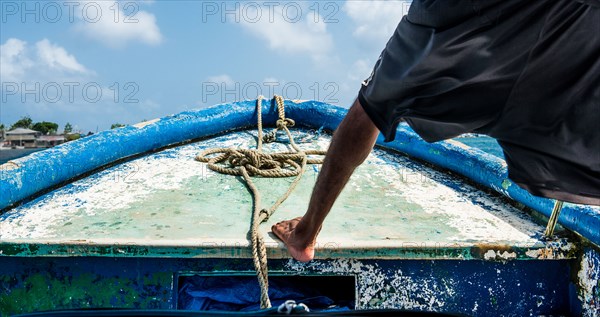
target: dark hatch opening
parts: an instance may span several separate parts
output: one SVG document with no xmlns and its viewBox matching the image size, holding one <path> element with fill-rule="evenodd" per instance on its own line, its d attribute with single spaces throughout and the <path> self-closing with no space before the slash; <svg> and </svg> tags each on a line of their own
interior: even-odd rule
<svg viewBox="0 0 600 317">
<path fill-rule="evenodd" d="M 187 274 L 178 276 L 177 297 L 177 309 L 204 311 L 254 311 L 260 309 L 260 289 L 256 277 L 252 275 L 241 275 Z M 304 303 L 313 311 L 343 311 L 354 310 L 356 297 L 355 286 L 355 276 L 339 276 L 321 275 L 297 276 L 269 275 L 269 295 L 273 307 L 277 307 L 287 300 L 294 300 L 298 303 Z"/>
</svg>

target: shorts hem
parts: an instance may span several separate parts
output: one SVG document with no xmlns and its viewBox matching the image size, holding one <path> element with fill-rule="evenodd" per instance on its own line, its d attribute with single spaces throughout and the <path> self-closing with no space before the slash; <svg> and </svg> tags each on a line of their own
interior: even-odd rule
<svg viewBox="0 0 600 317">
<path fill-rule="evenodd" d="M 370 119 L 384 136 L 384 142 L 392 142 L 395 138 L 397 124 L 393 127 L 391 127 L 387 124 L 383 122 L 376 112 L 372 110 L 372 105 L 365 99 L 363 95 L 363 90 L 367 87 L 363 85 L 359 91 L 357 99 L 363 109 Z"/>
</svg>

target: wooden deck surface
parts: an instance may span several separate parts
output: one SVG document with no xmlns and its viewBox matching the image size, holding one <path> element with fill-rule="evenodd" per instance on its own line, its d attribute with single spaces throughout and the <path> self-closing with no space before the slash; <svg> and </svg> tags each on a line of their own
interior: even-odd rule
<svg viewBox="0 0 600 317">
<path fill-rule="evenodd" d="M 232 133 L 203 141 L 169 149 L 120 164 L 51 192 L 0 216 L 0 242 L 24 246 L 37 245 L 36 254 L 53 252 L 54 246 L 67 245 L 79 246 L 69 252 L 93 252 L 94 246 L 114 246 L 145 247 L 164 255 L 176 255 L 191 249 L 192 256 L 245 256 L 248 243 L 246 236 L 250 224 L 251 196 L 239 178 L 215 173 L 207 169 L 205 164 L 194 160 L 195 155 L 203 149 L 215 147 L 254 147 L 254 130 Z M 354 175 L 331 212 L 319 237 L 317 257 L 337 256 L 348 257 L 473 257 L 472 247 L 484 247 L 483 258 L 537 257 L 536 249 L 545 248 L 547 244 L 540 240 L 543 228 L 527 214 L 497 197 L 487 194 L 455 177 L 432 169 L 397 153 L 376 149 Z M 275 222 L 304 214 L 320 166 L 309 166 L 300 184 L 293 194 L 262 227 L 272 257 L 287 257 L 283 245 L 270 235 L 270 226 Z M 263 204 L 270 204 L 285 191 L 292 179 L 287 178 L 273 179 L 256 178 L 255 182 L 263 194 Z M 326 149 L 330 138 L 314 131 L 296 130 L 296 138 L 304 149 Z M 284 143 L 269 144 L 266 150 L 287 150 L 284 137 Z M 124 256 L 132 251 L 124 247 Z M 64 248 L 55 252 L 66 252 Z"/>
</svg>

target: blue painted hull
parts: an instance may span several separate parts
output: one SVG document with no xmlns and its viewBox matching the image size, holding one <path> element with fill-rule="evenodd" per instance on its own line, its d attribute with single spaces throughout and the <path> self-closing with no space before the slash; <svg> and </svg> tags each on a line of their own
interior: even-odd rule
<svg viewBox="0 0 600 317">
<path fill-rule="evenodd" d="M 397 308 L 458 313 L 481 316 L 500 315 L 575 315 L 596 316 L 600 314 L 600 256 L 596 248 L 600 243 L 600 216 L 593 208 L 566 204 L 558 223 L 584 237 L 572 254 L 563 254 L 527 260 L 506 261 L 501 259 L 483 260 L 484 256 L 474 259 L 457 260 L 461 254 L 450 260 L 443 259 L 443 253 L 434 258 L 396 259 L 328 259 L 302 264 L 289 260 L 269 260 L 270 274 L 295 275 L 352 275 L 357 281 L 357 308 Z M 195 259 L 188 255 L 173 256 L 155 251 L 149 255 L 140 247 L 129 253 L 127 246 L 89 246 L 95 253 L 86 250 L 79 253 L 77 244 L 67 245 L 57 254 L 7 245 L 0 242 L 0 311 L 9 314 L 45 309 L 95 307 L 111 307 L 177 309 L 179 277 L 186 274 L 253 274 L 250 259 L 210 258 Z M 5 211 L 46 191 L 125 159 L 167 147 L 255 125 L 256 119 L 255 100 L 180 113 L 138 126 L 131 126 L 103 132 L 38 153 L 2 166 L 0 173 L 0 210 Z M 508 180 L 506 168 L 501 160 L 478 150 L 447 142 L 427 144 L 406 126 L 401 126 L 393 143 L 377 142 L 383 147 L 401 152 L 464 176 L 479 184 L 492 189 L 546 216 L 550 215 L 553 202 L 529 194 Z M 308 128 L 334 130 L 346 114 L 346 109 L 313 101 L 298 103 L 286 101 L 287 115 Z M 272 103 L 263 102 L 264 121 L 273 125 L 277 113 Z M 559 246 L 547 252 L 561 251 Z"/>
<path fill-rule="evenodd" d="M 3 165 L 0 171 L 0 210 L 5 209 L 40 192 L 122 159 L 191 140 L 203 138 L 228 131 L 254 126 L 256 121 L 255 100 L 236 103 L 225 104 L 205 109 L 189 111 L 163 118 L 158 121 L 139 128 L 132 126 L 102 132 L 75 142 L 67 143 L 15 162 L 21 166 L 16 169 L 9 165 Z M 426 143 L 407 126 L 400 126 L 395 142 L 383 143 L 381 136 L 378 140 L 379 145 L 402 152 L 465 176 L 480 184 L 493 189 L 549 217 L 554 203 L 550 200 L 533 196 L 509 180 L 506 167 L 500 159 L 472 148 L 466 149 L 448 142 Z M 314 101 L 298 103 L 285 101 L 287 115 L 303 125 L 316 129 L 322 128 L 330 130 L 334 130 L 346 114 L 347 109 Z M 559 223 L 565 227 L 578 233 L 598 246 L 600 242 L 600 214 L 588 206 L 565 204 L 559 218 Z M 276 119 L 276 110 L 271 102 L 263 102 L 263 114 L 265 123 L 274 123 Z"/>
<path fill-rule="evenodd" d="M 270 260 L 269 267 L 271 276 L 276 276 L 278 272 L 295 272 L 302 275 L 336 274 L 354 276 L 357 280 L 357 298 L 369 298 L 369 302 L 357 301 L 357 308 L 401 308 L 388 306 L 395 299 L 412 294 L 410 301 L 402 300 L 403 309 L 422 311 L 441 311 L 471 315 L 475 314 L 484 316 L 491 312 L 495 315 L 533 316 L 542 315 L 578 315 L 577 295 L 576 290 L 569 278 L 572 263 L 565 261 L 546 261 L 542 263 L 530 261 L 508 263 L 481 261 L 469 261 L 359 260 L 320 260 L 303 265 L 286 260 Z M 193 272 L 197 274 L 245 274 L 253 276 L 251 259 L 229 260 L 215 259 L 104 258 L 40 258 L 33 263 L 27 258 L 12 258 L 4 260 L 2 274 L 18 277 L 23 274 L 35 276 L 51 286 L 44 291 L 59 301 L 65 300 L 61 293 L 68 289 L 72 296 L 68 302 L 55 303 L 63 309 L 86 307 L 104 307 L 108 306 L 153 309 L 178 309 L 176 286 L 179 276 L 171 277 L 172 272 Z M 329 272 L 323 268 L 349 264 L 355 267 L 355 271 Z M 45 300 L 32 295 L 21 299 L 24 301 Z M 79 279 L 86 279 L 97 283 L 73 282 Z M 50 304 L 39 308 L 55 309 Z M 377 289 L 377 294 L 364 294 Z M 93 288 L 104 287 L 101 293 Z M 548 277 L 548 272 L 553 272 L 552 279 Z M 381 278 L 377 280 L 368 280 L 374 277 Z"/>
</svg>

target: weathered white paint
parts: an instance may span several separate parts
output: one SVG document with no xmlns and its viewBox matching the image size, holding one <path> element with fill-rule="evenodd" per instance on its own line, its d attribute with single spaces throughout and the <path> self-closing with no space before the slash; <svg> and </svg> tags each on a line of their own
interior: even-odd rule
<svg viewBox="0 0 600 317">
<path fill-rule="evenodd" d="M 453 287 L 455 283 L 454 279 L 450 277 L 442 281 L 432 277 L 430 278 L 421 276 L 417 279 L 398 270 L 391 274 L 382 269 L 376 264 L 366 264 L 360 261 L 348 259 L 339 259 L 331 261 L 315 261 L 305 264 L 292 260 L 287 263 L 286 269 L 295 272 L 301 273 L 307 271 L 328 274 L 355 275 L 357 280 L 356 285 L 357 298 L 356 309 L 396 309 L 438 311 L 445 305 L 443 297 L 452 297 L 456 292 Z"/>
<path fill-rule="evenodd" d="M 233 133 L 208 140 L 171 149 L 123 163 L 59 189 L 4 214 L 0 219 L 0 239 L 7 241 L 35 242 L 66 241 L 84 241 L 88 243 L 132 243 L 146 245 L 197 245 L 201 244 L 247 246 L 246 232 L 249 226 L 251 198 L 244 185 L 234 177 L 214 173 L 193 158 L 203 149 L 213 147 L 254 147 L 253 131 Z M 419 247 L 428 248 L 490 244 L 530 247 L 544 245 L 538 239 L 543 231 L 527 214 L 452 177 L 433 170 L 395 153 L 375 150 L 352 178 L 327 219 L 318 241 L 318 248 L 342 248 Z M 278 221 L 301 215 L 305 210 L 319 167 L 311 165 L 294 193 L 262 228 L 270 248 L 283 248 L 282 244 L 268 235 L 270 225 Z M 284 191 L 292 179 L 257 179 L 256 183 L 263 192 L 265 204 L 272 203 Z M 328 148 L 329 137 L 313 131 L 297 131 L 297 139 L 305 149 Z M 267 149 L 286 150 L 287 144 L 266 144 Z M 495 258 L 511 258 L 511 254 L 498 253 Z"/>
</svg>

